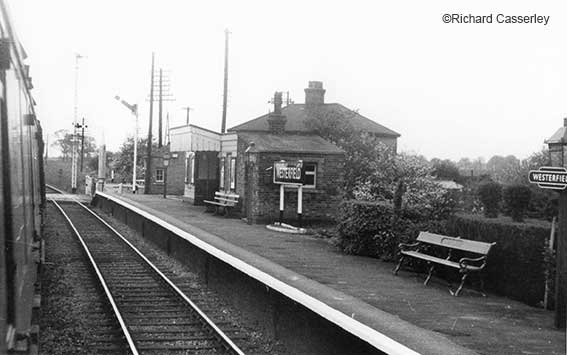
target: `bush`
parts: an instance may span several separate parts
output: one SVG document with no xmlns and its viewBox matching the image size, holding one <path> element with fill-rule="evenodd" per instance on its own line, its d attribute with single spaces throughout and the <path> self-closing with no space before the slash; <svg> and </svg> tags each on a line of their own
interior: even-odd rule
<svg viewBox="0 0 567 355">
<path fill-rule="evenodd" d="M 511 216 L 513 220 L 518 222 L 522 222 L 526 211 L 528 208 L 531 196 L 531 191 L 529 187 L 524 185 L 511 185 L 504 188 L 503 194 L 503 198 L 505 205 Z"/>
<path fill-rule="evenodd" d="M 545 259 L 550 257 L 545 247 L 550 234 L 550 226 L 549 222 L 531 223 L 520 223 L 512 222 L 503 218 L 495 219 L 486 219 L 480 216 L 459 214 L 449 219 L 445 227 L 445 235 L 458 236 L 467 239 L 497 243 L 492 249 L 488 257 L 488 261 L 486 271 L 486 288 L 500 294 L 535 306 L 543 299 L 545 284 L 545 272 L 552 272 L 548 267 L 554 263 Z"/>
<path fill-rule="evenodd" d="M 499 205 L 501 200 L 501 196 L 502 188 L 500 184 L 492 181 L 480 184 L 478 188 L 478 196 L 484 207 L 484 213 L 487 218 L 494 218 L 498 217 Z"/>
<path fill-rule="evenodd" d="M 390 203 L 350 200 L 342 203 L 340 207 L 339 222 L 337 227 L 338 235 L 337 245 L 344 253 L 376 257 L 385 260 L 395 260 L 399 243 L 413 241 L 417 236 L 420 230 L 436 231 L 429 228 L 433 223 L 423 211 L 406 207 L 401 209 L 399 215 L 395 215 L 394 208 Z"/>
<path fill-rule="evenodd" d="M 558 196 L 557 192 L 549 190 L 545 190 L 540 188 L 536 186 L 530 186 L 531 192 L 531 196 L 530 201 L 526 215 L 531 218 L 545 219 L 551 221 L 553 217 L 558 215 Z"/>
</svg>

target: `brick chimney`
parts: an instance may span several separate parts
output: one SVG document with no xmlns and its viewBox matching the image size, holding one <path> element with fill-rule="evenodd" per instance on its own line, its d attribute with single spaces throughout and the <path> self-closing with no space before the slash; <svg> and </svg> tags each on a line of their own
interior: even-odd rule
<svg viewBox="0 0 567 355">
<path fill-rule="evenodd" d="M 309 81 L 308 88 L 304 89 L 305 93 L 305 105 L 315 105 L 324 104 L 325 89 L 323 89 L 323 83 L 319 81 Z"/>
<path fill-rule="evenodd" d="M 285 132 L 285 125 L 287 121 L 286 117 L 282 113 L 282 92 L 275 92 L 273 100 L 274 106 L 274 111 L 269 114 L 268 120 L 269 128 L 271 133 L 280 135 Z"/>
</svg>

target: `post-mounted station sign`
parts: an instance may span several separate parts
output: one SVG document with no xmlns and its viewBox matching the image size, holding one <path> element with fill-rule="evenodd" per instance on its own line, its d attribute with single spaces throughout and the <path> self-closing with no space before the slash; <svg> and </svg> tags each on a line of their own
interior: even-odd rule
<svg viewBox="0 0 567 355">
<path fill-rule="evenodd" d="M 529 173 L 529 181 L 532 183 L 538 184 L 539 187 L 547 189 L 564 190 L 567 186 L 567 169 L 560 167 L 542 167 L 537 170 L 531 170 Z"/>
<path fill-rule="evenodd" d="M 303 185 L 304 179 L 304 173 L 303 164 L 301 160 L 293 162 L 282 161 L 274 162 L 273 171 L 274 171 L 273 180 L 274 184 L 284 184 Z"/>
</svg>

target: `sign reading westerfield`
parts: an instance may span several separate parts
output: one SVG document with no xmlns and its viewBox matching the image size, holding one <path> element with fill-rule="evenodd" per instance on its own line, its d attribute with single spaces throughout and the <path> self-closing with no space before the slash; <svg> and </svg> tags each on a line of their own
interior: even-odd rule
<svg viewBox="0 0 567 355">
<path fill-rule="evenodd" d="M 538 184 L 539 187 L 547 189 L 564 190 L 567 186 L 567 169 L 560 167 L 542 167 L 538 170 L 531 170 L 529 173 L 529 181 L 532 183 Z"/>
<path fill-rule="evenodd" d="M 274 171 L 273 182 L 276 184 L 284 184 L 303 185 L 304 177 L 304 173 L 303 164 L 301 160 L 296 162 L 290 162 L 282 161 L 274 162 Z"/>
</svg>

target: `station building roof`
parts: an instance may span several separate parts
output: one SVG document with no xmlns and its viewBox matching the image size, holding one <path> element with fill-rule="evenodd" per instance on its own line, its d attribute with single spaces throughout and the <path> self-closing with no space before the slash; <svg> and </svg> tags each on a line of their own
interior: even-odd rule
<svg viewBox="0 0 567 355">
<path fill-rule="evenodd" d="M 341 114 L 345 119 L 349 119 L 355 129 L 375 134 L 379 136 L 397 138 L 400 134 L 368 118 L 361 115 L 357 112 L 351 110 L 339 103 L 324 103 L 313 106 L 302 104 L 291 104 L 282 108 L 282 114 L 286 117 L 287 121 L 285 127 L 285 131 L 289 133 L 310 133 L 314 131 L 308 127 L 307 123 L 312 114 L 311 107 L 323 114 L 327 112 L 332 112 Z M 264 132 L 270 132 L 270 127 L 268 122 L 269 114 L 266 114 L 231 128 L 227 131 L 234 131 L 239 132 L 243 131 Z"/>
<path fill-rule="evenodd" d="M 287 134 L 279 135 L 261 132 L 239 132 L 238 136 L 249 144 L 253 142 L 254 144 L 250 146 L 249 152 L 267 152 L 290 153 L 325 154 L 342 154 L 345 152 L 341 148 L 317 135 L 295 134 Z"/>
</svg>

